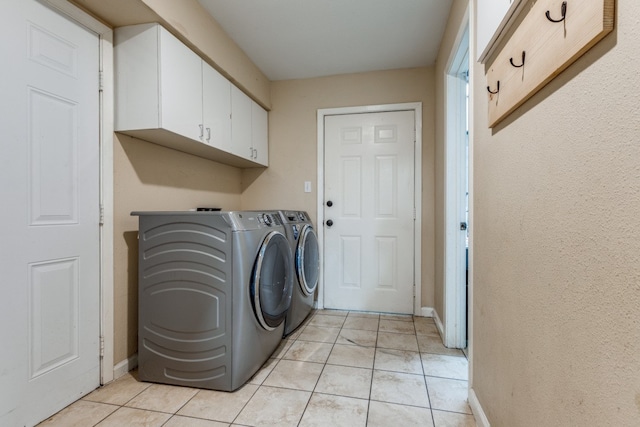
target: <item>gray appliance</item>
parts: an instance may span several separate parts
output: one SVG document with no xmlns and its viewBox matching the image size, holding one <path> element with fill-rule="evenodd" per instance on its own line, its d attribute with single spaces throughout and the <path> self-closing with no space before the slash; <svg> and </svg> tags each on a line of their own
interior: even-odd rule
<svg viewBox="0 0 640 427">
<path fill-rule="evenodd" d="M 277 215 L 255 212 L 134 212 L 139 218 L 139 317 L 138 362 L 140 380 L 231 392 L 243 385 L 268 359 L 283 338 L 285 315 L 290 307 L 294 276 L 292 255 L 281 220 Z"/>
<path fill-rule="evenodd" d="M 281 217 L 285 227 L 285 231 L 291 245 L 294 261 L 294 267 L 296 274 L 296 279 L 294 285 L 291 306 L 286 316 L 284 335 L 288 335 L 297 329 L 312 311 L 319 275 L 319 249 L 317 236 L 312 223 L 307 213 L 303 211 L 279 211 Z"/>
</svg>

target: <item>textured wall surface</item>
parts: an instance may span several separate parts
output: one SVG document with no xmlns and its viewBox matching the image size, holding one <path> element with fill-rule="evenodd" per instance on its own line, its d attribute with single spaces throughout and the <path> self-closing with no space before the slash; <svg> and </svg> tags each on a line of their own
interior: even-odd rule
<svg viewBox="0 0 640 427">
<path fill-rule="evenodd" d="M 635 426 L 640 424 L 640 239 L 637 224 L 640 207 L 640 41 L 640 3 L 636 0 L 617 0 L 616 30 L 493 130 L 487 129 L 487 98 L 483 67 L 476 64 L 474 82 L 474 214 L 473 387 L 492 427 L 585 426 Z"/>
<path fill-rule="evenodd" d="M 415 69 L 386 71 L 344 75 L 323 78 L 272 82 L 272 109 L 269 120 L 270 164 L 267 170 L 244 170 L 243 175 L 242 209 L 286 207 L 308 211 L 315 222 L 317 215 L 317 172 L 317 109 L 412 102 L 422 102 L 423 114 L 423 154 L 422 279 L 422 306 L 433 306 L 433 270 L 434 160 L 434 79 L 433 68 L 419 68 Z M 303 181 L 312 181 L 312 193 L 303 193 Z"/>
</svg>

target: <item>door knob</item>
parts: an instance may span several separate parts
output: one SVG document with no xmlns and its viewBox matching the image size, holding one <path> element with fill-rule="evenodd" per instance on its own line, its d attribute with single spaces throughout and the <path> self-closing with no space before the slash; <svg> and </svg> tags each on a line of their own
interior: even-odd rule
<svg viewBox="0 0 640 427">
<path fill-rule="evenodd" d="M 326 204 L 328 207 L 332 207 L 333 206 L 333 202 L 330 200 L 326 202 Z"/>
<path fill-rule="evenodd" d="M 460 230 L 463 231 L 467 230 L 467 223 L 465 222 L 461 222 L 460 225 Z"/>
<path fill-rule="evenodd" d="M 333 225 L 333 221 L 330 219 L 326 221 L 326 225 L 329 227 L 331 227 Z"/>
</svg>

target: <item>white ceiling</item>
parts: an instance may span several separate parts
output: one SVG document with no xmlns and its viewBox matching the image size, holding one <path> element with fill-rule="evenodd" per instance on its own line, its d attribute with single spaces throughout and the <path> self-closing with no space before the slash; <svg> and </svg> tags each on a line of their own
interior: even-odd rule
<svg viewBox="0 0 640 427">
<path fill-rule="evenodd" d="M 452 0 L 198 0 L 271 81 L 307 78 L 368 71 L 430 66 L 434 64 L 448 16 Z"/>
</svg>

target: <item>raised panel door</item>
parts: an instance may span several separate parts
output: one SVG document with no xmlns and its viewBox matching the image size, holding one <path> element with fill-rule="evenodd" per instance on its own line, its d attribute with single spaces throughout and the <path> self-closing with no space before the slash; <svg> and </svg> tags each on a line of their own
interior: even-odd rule
<svg viewBox="0 0 640 427">
<path fill-rule="evenodd" d="M 7 60 L 1 85 L 0 110 L 0 197 L 7 204 L 0 214 L 0 272 L 3 282 L 0 288 L 0 361 L 2 368 L 0 387 L 0 426 L 33 426 L 99 386 L 100 377 L 99 174 L 99 39 L 97 35 L 34 0 L 4 1 L 0 25 L 11 36 L 0 39 L 0 55 Z"/>
<path fill-rule="evenodd" d="M 325 197 L 333 203 L 325 207 L 324 252 L 325 307 L 329 308 L 404 313 L 413 313 L 414 259 L 414 138 L 414 111 L 393 112 L 328 116 L 325 120 Z"/>
</svg>

